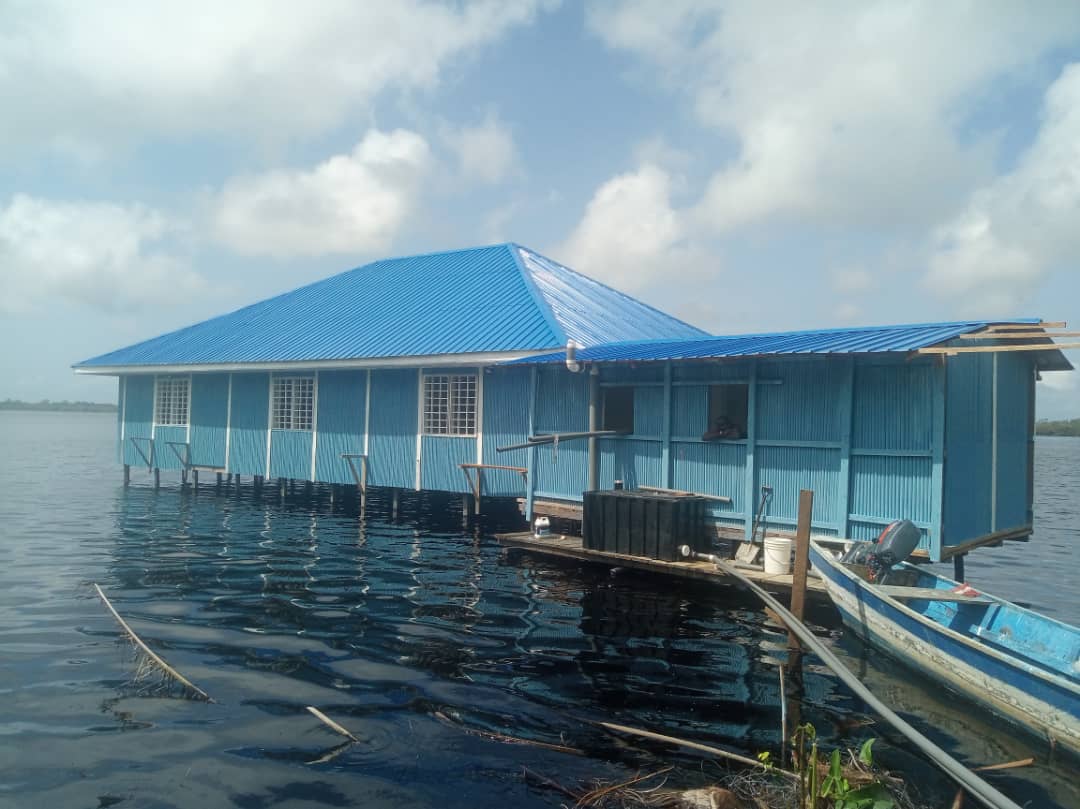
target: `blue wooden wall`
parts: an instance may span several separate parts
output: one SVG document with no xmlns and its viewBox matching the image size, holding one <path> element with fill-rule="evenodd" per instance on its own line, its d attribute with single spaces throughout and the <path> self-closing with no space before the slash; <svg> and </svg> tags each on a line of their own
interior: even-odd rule
<svg viewBox="0 0 1080 809">
<path fill-rule="evenodd" d="M 531 397 L 531 381 L 532 369 L 523 367 L 490 368 L 484 373 L 483 390 L 483 418 L 484 436 L 482 450 L 484 464 L 511 466 L 528 469 L 530 451 L 526 449 L 498 452 L 496 448 L 524 443 L 529 433 L 529 404 Z M 525 496 L 526 482 L 518 472 L 486 470 L 483 477 L 485 496 Z"/>
<path fill-rule="evenodd" d="M 224 373 L 193 374 L 191 379 L 190 402 L 190 445 L 191 461 L 193 465 L 224 469 L 226 462 L 226 434 L 228 414 L 229 375 Z"/>
<path fill-rule="evenodd" d="M 315 476 L 317 480 L 325 482 L 354 484 L 354 480 L 347 462 L 340 456 L 344 453 L 359 454 L 364 453 L 365 410 L 368 371 L 351 371 L 323 371 L 319 373 L 318 386 L 317 442 Z M 361 461 L 357 458 L 354 462 L 359 472 Z"/>
<path fill-rule="evenodd" d="M 144 453 L 152 462 L 150 440 L 152 436 L 154 381 L 153 375 L 129 375 L 124 378 L 124 399 L 122 406 L 124 413 L 124 439 L 121 455 L 125 464 L 134 465 L 145 465 L 146 461 L 142 458 L 131 439 L 136 438 Z"/>
<path fill-rule="evenodd" d="M 369 483 L 375 486 L 414 488 L 416 483 L 416 452 L 419 378 L 417 369 L 372 370 L 371 388 L 369 454 Z"/>
<path fill-rule="evenodd" d="M 233 373 L 232 378 L 232 396 L 228 472 L 246 475 L 265 475 L 269 401 L 269 375 L 265 373 Z"/>
</svg>

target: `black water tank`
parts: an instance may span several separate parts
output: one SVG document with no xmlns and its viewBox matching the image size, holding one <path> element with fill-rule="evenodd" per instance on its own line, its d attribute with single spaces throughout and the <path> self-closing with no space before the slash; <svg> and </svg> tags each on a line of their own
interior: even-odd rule
<svg viewBox="0 0 1080 809">
<path fill-rule="evenodd" d="M 705 498 L 634 490 L 601 490 L 584 493 L 582 530 L 584 547 L 588 549 L 672 561 L 679 561 L 678 546 L 687 543 L 697 550 L 703 550 L 705 543 Z"/>
</svg>

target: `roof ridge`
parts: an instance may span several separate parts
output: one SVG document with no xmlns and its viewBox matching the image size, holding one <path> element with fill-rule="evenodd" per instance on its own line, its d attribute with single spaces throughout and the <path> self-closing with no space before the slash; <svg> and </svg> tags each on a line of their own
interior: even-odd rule
<svg viewBox="0 0 1080 809">
<path fill-rule="evenodd" d="M 516 243 L 508 242 L 503 245 L 507 248 L 530 295 L 534 302 L 538 307 L 545 321 L 552 330 L 553 336 L 557 338 L 564 347 L 569 341 L 567 333 L 555 315 L 549 303 L 537 286 L 532 274 L 527 268 L 521 258 L 519 251 L 524 248 Z"/>
<path fill-rule="evenodd" d="M 511 242 L 512 246 L 520 250 L 525 250 L 542 259 L 551 263 L 570 274 L 584 279 L 601 287 L 622 299 L 633 303 L 686 327 L 702 332 L 703 337 L 712 336 L 708 332 L 669 313 L 662 310 L 592 277 L 559 262 L 542 253 L 520 244 Z M 694 338 L 672 338 L 676 339 L 696 339 Z"/>
</svg>

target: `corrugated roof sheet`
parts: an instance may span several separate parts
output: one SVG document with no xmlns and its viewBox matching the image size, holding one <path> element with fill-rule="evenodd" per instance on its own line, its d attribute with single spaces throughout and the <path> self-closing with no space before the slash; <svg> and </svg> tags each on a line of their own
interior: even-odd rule
<svg viewBox="0 0 1080 809">
<path fill-rule="evenodd" d="M 1038 325 L 1040 319 L 1015 319 L 1003 321 L 966 321 L 738 335 L 668 340 L 627 341 L 593 346 L 576 351 L 578 361 L 599 362 L 684 360 L 755 356 L 811 354 L 833 354 L 907 352 L 944 343 L 966 333 L 997 324 Z M 552 363 L 565 361 L 565 350 L 513 361 L 519 363 Z M 1071 367 L 1049 342 L 1046 353 L 1036 352 L 1047 359 L 1046 368 L 1053 371 L 1052 365 Z"/>
<path fill-rule="evenodd" d="M 583 345 L 624 340 L 703 336 L 707 334 L 514 243 L 490 246 L 377 261 L 244 308 L 78 363 L 75 368 L 159 365 L 198 365 L 384 358 L 543 350 L 563 346 L 569 338 Z"/>
</svg>

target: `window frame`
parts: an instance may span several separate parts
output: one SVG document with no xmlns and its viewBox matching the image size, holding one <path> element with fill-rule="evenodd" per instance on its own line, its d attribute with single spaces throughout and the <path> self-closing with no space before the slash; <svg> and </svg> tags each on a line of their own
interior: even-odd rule
<svg viewBox="0 0 1080 809">
<path fill-rule="evenodd" d="M 636 386 L 629 384 L 621 385 L 609 385 L 602 388 L 600 423 L 600 430 L 612 430 L 625 435 L 636 435 Z M 612 415 L 610 406 L 613 392 L 625 398 L 621 403 L 622 416 L 629 418 L 629 426 L 611 424 Z"/>
<path fill-rule="evenodd" d="M 746 382 L 730 382 L 719 381 L 707 383 L 706 388 L 705 415 L 706 419 L 705 430 L 706 434 L 713 429 L 714 422 L 719 415 L 726 418 L 729 422 L 739 428 L 740 436 L 735 438 L 711 439 L 725 441 L 745 441 L 749 433 L 750 412 L 749 408 L 750 398 L 750 384 Z M 714 403 L 714 392 L 721 388 L 726 393 L 732 388 L 738 388 L 742 390 L 741 400 L 743 407 L 741 413 L 734 415 L 728 412 L 726 407 L 721 413 Z M 730 396 L 724 395 L 722 404 L 730 404 Z"/>
<path fill-rule="evenodd" d="M 155 377 L 154 406 L 154 425 L 158 427 L 188 427 L 190 420 L 190 403 L 191 381 L 188 375 L 160 375 Z"/>
<path fill-rule="evenodd" d="M 295 432 L 313 432 L 315 420 L 315 375 L 294 374 L 292 375 L 275 375 L 271 377 L 269 422 L 271 430 L 279 430 Z"/>
<path fill-rule="evenodd" d="M 422 373 L 420 413 L 420 433 L 424 436 L 468 438 L 476 438 L 480 428 L 480 378 L 477 372 Z"/>
</svg>

